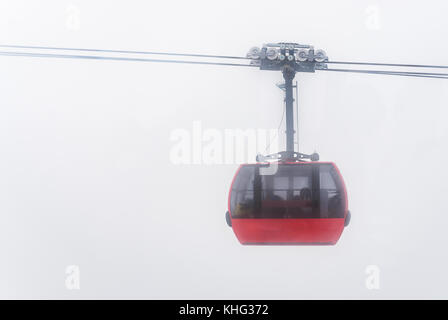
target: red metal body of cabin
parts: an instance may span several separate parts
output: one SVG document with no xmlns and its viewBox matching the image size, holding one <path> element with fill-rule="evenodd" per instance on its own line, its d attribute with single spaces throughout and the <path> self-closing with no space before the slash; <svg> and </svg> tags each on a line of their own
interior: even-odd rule
<svg viewBox="0 0 448 320">
<path fill-rule="evenodd" d="M 245 164 L 241 165 L 235 175 L 230 188 L 228 206 L 230 223 L 236 236 L 241 244 L 250 245 L 334 245 L 342 234 L 348 214 L 348 204 L 346 188 L 342 177 L 336 165 L 331 162 L 283 162 L 278 164 L 278 173 L 262 177 L 256 175 L 262 164 Z M 282 188 L 274 186 L 280 183 L 287 186 Z M 259 187 L 255 185 L 257 178 Z M 267 199 L 270 192 L 271 199 Z M 236 180 L 239 186 L 235 187 Z"/>
</svg>

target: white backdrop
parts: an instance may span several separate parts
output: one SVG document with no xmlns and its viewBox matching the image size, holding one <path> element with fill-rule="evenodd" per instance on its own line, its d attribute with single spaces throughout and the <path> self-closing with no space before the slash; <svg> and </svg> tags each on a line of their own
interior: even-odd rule
<svg viewBox="0 0 448 320">
<path fill-rule="evenodd" d="M 229 184 L 238 165 L 174 165 L 170 160 L 172 130 L 191 129 L 194 121 L 200 121 L 203 127 L 217 129 L 276 128 L 281 118 L 282 94 L 274 85 L 282 80 L 280 73 L 248 69 L 163 64 L 0 57 L 0 298 L 223 298 L 289 299 L 336 298 L 448 298 L 447 251 L 448 205 L 447 201 L 448 83 L 444 80 L 366 75 L 317 73 L 297 76 L 300 85 L 301 151 L 318 151 L 322 159 L 336 161 L 347 183 L 352 221 L 335 247 L 242 247 L 224 221 Z M 436 1 L 266 1 L 41 1 L 5 0 L 0 3 L 0 39 L 1 43 L 114 49 L 176 51 L 244 56 L 250 47 L 268 42 L 295 41 L 325 49 L 330 59 L 447 65 L 447 1 Z M 66 285 L 68 265 L 78 266 L 80 290 Z M 366 286 L 369 265 L 380 271 L 379 289 Z"/>
</svg>

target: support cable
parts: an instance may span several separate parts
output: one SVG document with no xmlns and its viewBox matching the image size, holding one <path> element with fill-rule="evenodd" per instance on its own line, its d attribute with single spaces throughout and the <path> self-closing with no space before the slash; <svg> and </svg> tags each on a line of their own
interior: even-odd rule
<svg viewBox="0 0 448 320">
<path fill-rule="evenodd" d="M 8 45 L 0 44 L 0 48 L 21 49 L 49 50 L 60 51 L 73 51 L 86 52 L 109 53 L 137 54 L 146 55 L 159 55 L 178 56 L 193 57 L 214 58 L 235 59 L 246 60 L 250 60 L 250 58 L 244 57 L 230 56 L 216 55 L 200 54 L 180 53 L 164 52 L 142 51 L 118 50 L 99 49 L 81 48 L 52 47 L 44 46 L 35 46 L 13 45 Z"/>
<path fill-rule="evenodd" d="M 80 55 L 56 54 L 36 53 L 10 52 L 0 51 L 0 56 L 13 56 L 26 57 L 49 58 L 76 59 L 93 60 L 125 61 L 144 62 L 174 63 L 181 64 L 211 65 L 229 66 L 250 67 L 258 67 L 258 66 L 246 64 L 223 63 L 217 62 L 194 61 L 178 60 L 171 60 L 153 59 L 141 58 L 119 57 L 96 56 Z"/>
<path fill-rule="evenodd" d="M 356 65 L 377 66 L 403 67 L 420 68 L 439 68 L 448 69 L 448 66 L 436 65 L 432 65 L 412 64 L 400 64 L 384 63 L 364 62 L 356 62 L 348 61 L 350 62 L 336 61 L 327 61 L 324 63 L 329 64 L 335 64 Z"/>
<path fill-rule="evenodd" d="M 351 73 L 377 74 L 378 75 L 388 75 L 403 76 L 414 77 L 433 78 L 444 79 L 448 79 L 448 73 L 430 73 L 410 72 L 388 71 L 367 70 L 345 69 L 317 69 L 320 71 L 340 72 Z"/>
</svg>

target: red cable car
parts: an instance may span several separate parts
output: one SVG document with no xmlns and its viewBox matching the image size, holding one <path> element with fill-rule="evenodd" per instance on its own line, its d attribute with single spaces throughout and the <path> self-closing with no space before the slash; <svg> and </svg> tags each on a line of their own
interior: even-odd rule
<svg viewBox="0 0 448 320">
<path fill-rule="evenodd" d="M 275 162 L 276 169 L 272 175 L 266 167 L 272 166 L 272 163 L 243 164 L 239 168 L 233 180 L 230 190 L 226 218 L 228 225 L 232 227 L 235 234 L 242 245 L 334 245 L 338 240 L 344 228 L 350 222 L 350 213 L 348 209 L 347 193 L 343 179 L 335 163 L 314 161 L 302 162 Z"/>
<path fill-rule="evenodd" d="M 286 139 L 286 151 L 264 156 L 257 156 L 257 164 L 242 164 L 234 177 L 229 193 L 228 208 L 226 215 L 227 223 L 233 230 L 240 243 L 244 245 L 333 245 L 337 243 L 345 226 L 349 223 L 351 215 L 348 209 L 347 193 L 343 179 L 336 165 L 331 162 L 319 162 L 319 155 L 315 153 L 310 155 L 295 152 L 294 141 L 293 81 L 296 70 L 293 65 L 287 64 L 281 68 L 285 81 L 284 85 L 278 87 L 285 91 Z M 271 66 L 268 61 L 262 68 L 269 70 L 278 70 L 277 66 Z M 297 100 L 297 83 L 296 85 L 296 102 Z"/>
</svg>

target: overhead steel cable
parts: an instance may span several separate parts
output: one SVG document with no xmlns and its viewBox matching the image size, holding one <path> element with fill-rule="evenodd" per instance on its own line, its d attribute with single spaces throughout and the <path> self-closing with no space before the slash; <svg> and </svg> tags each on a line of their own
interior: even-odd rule
<svg viewBox="0 0 448 320">
<path fill-rule="evenodd" d="M 130 57 L 105 56 L 74 54 L 44 53 L 32 52 L 22 52 L 0 51 L 0 55 L 5 56 L 40 57 L 41 58 L 58 58 L 73 59 L 96 60 L 123 61 L 152 62 L 186 64 L 207 65 L 233 66 L 252 67 L 259 67 L 254 64 L 246 64 L 226 62 L 171 60 Z M 36 46 L 10 45 L 0 45 L 0 48 L 6 48 L 43 50 L 66 51 L 109 53 L 153 55 L 178 56 L 215 59 L 216 58 L 250 60 L 250 58 L 242 57 L 217 55 L 195 54 L 180 53 L 158 52 L 142 51 L 97 49 L 75 48 Z M 448 73 L 435 73 L 402 71 L 374 70 L 341 69 L 315 69 L 322 71 L 344 72 L 387 75 L 444 79 L 448 78 Z M 327 61 L 326 64 L 337 64 L 375 66 L 406 67 L 411 68 L 448 68 L 448 66 L 411 64 L 397 64 L 381 63 L 357 62 Z"/>
<path fill-rule="evenodd" d="M 399 76 L 418 77 L 429 78 L 448 79 L 448 73 L 429 73 L 409 72 L 389 71 L 367 70 L 345 69 L 317 69 L 315 70 L 322 71 L 338 72 L 353 73 L 371 74 L 382 75 L 390 75 Z"/>
<path fill-rule="evenodd" d="M 194 57 L 211 58 L 230 59 L 251 60 L 247 57 L 243 57 L 220 55 L 197 54 L 183 53 L 162 52 L 146 51 L 119 50 L 100 49 L 82 48 L 51 47 L 47 46 L 35 46 L 13 45 L 6 45 L 0 44 L 0 48 L 21 49 L 45 50 L 64 51 L 94 52 L 101 53 L 112 53 L 129 54 L 152 55 L 160 55 L 177 56 Z"/>
<path fill-rule="evenodd" d="M 50 58 L 73 59 L 96 60 L 121 61 L 148 62 L 171 63 L 184 64 L 207 65 L 231 66 L 246 67 L 256 67 L 258 66 L 247 64 L 238 64 L 218 62 L 195 61 L 177 60 L 172 60 L 152 59 L 142 58 L 120 57 L 102 56 L 80 55 L 56 54 L 36 53 L 14 52 L 0 51 L 0 56 L 14 56 L 27 57 Z"/>
<path fill-rule="evenodd" d="M 331 61 L 327 61 L 324 63 L 329 64 L 334 64 L 351 65 L 355 65 L 376 66 L 380 66 L 397 67 L 401 67 L 420 68 L 439 68 L 448 69 L 448 66 L 434 65 L 411 64 L 402 64 L 382 63 L 362 62 L 355 62 Z"/>
<path fill-rule="evenodd" d="M 443 73 L 423 72 L 405 71 L 385 70 L 368 70 L 348 69 L 326 69 L 328 70 L 339 71 L 337 70 L 343 71 L 341 70 L 353 71 L 357 72 L 358 71 L 365 72 L 363 71 L 371 72 L 380 73 L 409 74 L 421 75 L 440 76 L 448 76 L 448 73 Z"/>
</svg>

